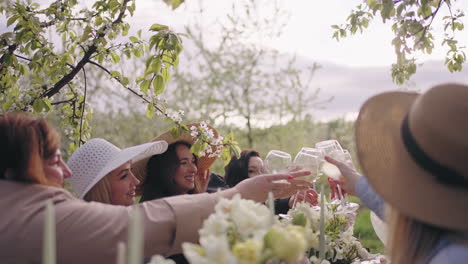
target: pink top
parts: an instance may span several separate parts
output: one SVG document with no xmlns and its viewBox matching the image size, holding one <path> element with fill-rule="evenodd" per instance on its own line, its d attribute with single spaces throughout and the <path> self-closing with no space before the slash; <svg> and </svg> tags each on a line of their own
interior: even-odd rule
<svg viewBox="0 0 468 264">
<path fill-rule="evenodd" d="M 52 199 L 55 206 L 57 235 L 57 262 L 70 264 L 115 263 L 118 241 L 127 241 L 127 228 L 133 208 L 139 207 L 143 216 L 145 241 L 144 256 L 148 257 L 157 254 L 171 254 L 181 252 L 181 242 L 198 242 L 198 230 L 201 226 L 204 219 L 213 211 L 216 200 L 216 194 L 203 194 L 178 196 L 146 202 L 129 207 L 109 205 L 95 202 L 86 202 L 76 199 L 65 189 L 35 184 L 29 184 L 0 180 L 0 208 L 1 212 L 0 223 L 0 259 L 2 263 L 40 263 L 41 261 L 45 208 L 46 201 Z"/>
</svg>

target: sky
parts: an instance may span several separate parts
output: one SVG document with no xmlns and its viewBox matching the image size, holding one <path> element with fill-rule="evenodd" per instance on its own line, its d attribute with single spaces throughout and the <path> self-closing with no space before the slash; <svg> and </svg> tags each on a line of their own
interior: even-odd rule
<svg viewBox="0 0 468 264">
<path fill-rule="evenodd" d="M 376 18 L 364 32 L 338 41 L 332 38 L 333 30 L 330 25 L 345 23 L 350 12 L 363 0 L 328 0 L 324 1 L 304 0 L 281 0 L 280 4 L 284 11 L 290 14 L 290 18 L 282 36 L 269 42 L 262 44 L 276 49 L 284 53 L 294 54 L 299 57 L 298 61 L 307 66 L 317 61 L 322 67 L 316 74 L 314 82 L 317 88 L 321 88 L 321 98 L 328 98 L 333 95 L 334 100 L 326 105 L 321 109 L 315 109 L 311 111 L 318 120 L 327 120 L 340 117 L 355 119 L 360 106 L 368 97 L 381 92 L 391 90 L 412 90 L 421 92 L 434 85 L 445 82 L 457 82 L 468 83 L 468 70 L 452 74 L 443 66 L 446 50 L 439 45 L 443 36 L 443 25 L 437 20 L 431 25 L 435 31 L 434 35 L 440 37 L 435 40 L 436 47 L 431 55 L 418 54 L 418 63 L 422 64 L 418 69 L 417 74 L 406 84 L 400 87 L 392 82 L 390 74 L 391 65 L 396 59 L 391 43 L 393 36 L 390 23 L 383 24 L 381 18 Z M 198 12 L 198 1 L 187 1 L 176 10 L 172 11 L 159 1 L 149 0 L 139 0 L 137 7 L 137 14 L 134 18 L 135 24 L 142 25 L 156 23 L 163 23 L 168 25 L 176 31 L 183 30 L 184 25 L 192 23 Z M 204 8 L 204 21 L 207 31 L 211 30 L 210 23 L 225 16 L 230 9 L 231 0 L 201 1 Z M 468 1 L 453 1 L 453 10 L 460 9 L 468 13 Z M 464 45 L 468 45 L 468 34 L 464 32 L 457 37 Z M 446 15 L 448 10 L 440 9 L 440 17 Z M 468 22 L 465 16 L 464 22 L 467 27 Z"/>
<path fill-rule="evenodd" d="M 310 110 L 317 119 L 326 120 L 338 117 L 355 117 L 361 104 L 368 98 L 373 95 L 387 90 L 404 89 L 423 91 L 433 85 L 444 82 L 457 82 L 468 83 L 468 73 L 466 69 L 461 73 L 450 74 L 443 64 L 446 50 L 439 47 L 440 38 L 436 39 L 436 47 L 432 55 L 418 55 L 418 62 L 425 64 L 419 67 L 418 72 L 405 86 L 398 87 L 391 81 L 390 68 L 395 59 L 391 42 L 393 36 L 390 23 L 385 24 L 377 17 L 363 33 L 337 41 L 331 38 L 333 31 L 331 25 L 344 23 L 353 8 L 363 0 L 279 0 L 282 10 L 290 14 L 290 18 L 282 36 L 261 44 L 278 50 L 284 54 L 298 55 L 298 62 L 307 65 L 317 62 L 323 67 L 316 73 L 314 84 L 321 89 L 322 98 L 333 96 L 334 100 L 322 109 L 316 109 Z M 191 24 L 198 15 L 199 3 L 203 3 L 204 11 L 203 22 L 206 27 L 206 32 L 213 30 L 211 26 L 213 22 L 226 16 L 233 0 L 188 0 L 177 9 L 173 11 L 160 0 L 136 0 L 136 14 L 128 20 L 133 29 L 148 28 L 154 23 L 165 24 L 171 27 L 175 32 L 182 32 L 185 25 Z M 468 13 L 468 1 L 453 1 L 453 9 L 461 9 Z M 458 34 L 458 38 L 464 45 L 468 45 L 468 35 L 466 31 Z M 442 27 L 441 23 L 436 22 L 432 25 L 435 30 L 435 35 L 441 37 Z M 88 6 L 92 5 L 93 0 L 80 1 L 80 3 Z M 447 14 L 447 9 L 442 9 L 439 16 Z M 40 0 L 39 3 L 50 3 L 50 0 Z M 1 25 L 4 29 L 4 18 L 0 18 Z M 467 16 L 463 21 L 468 28 Z"/>
<path fill-rule="evenodd" d="M 364 34 L 360 34 L 344 39 L 339 42 L 331 38 L 333 31 L 331 25 L 344 23 L 351 10 L 363 0 L 328 0 L 324 1 L 304 0 L 281 0 L 280 4 L 283 9 L 290 14 L 290 19 L 283 35 L 279 38 L 265 44 L 281 51 L 300 55 L 313 60 L 330 62 L 347 66 L 387 66 L 395 61 L 391 41 L 393 37 L 390 23 L 383 24 L 380 18 L 374 20 Z M 172 11 L 159 1 L 153 0 L 138 0 L 136 16 L 132 20 L 142 25 L 158 22 L 167 24 L 176 30 L 181 30 L 185 24 L 190 23 L 197 12 L 198 0 L 187 1 L 176 10 Z M 228 0 L 207 1 L 201 1 L 205 9 L 206 21 L 211 21 L 218 17 L 222 17 L 228 12 L 232 1 Z M 432 55 L 420 57 L 424 60 L 443 60 L 446 49 L 435 49 Z M 468 1 L 453 1 L 453 10 L 459 9 L 468 11 Z M 438 33 L 442 32 L 442 24 L 435 21 L 432 26 Z M 468 44 L 468 34 L 459 34 L 459 39 Z M 445 15 L 449 12 L 445 9 L 441 9 L 440 15 Z M 464 20 L 468 27 L 466 16 Z"/>
</svg>

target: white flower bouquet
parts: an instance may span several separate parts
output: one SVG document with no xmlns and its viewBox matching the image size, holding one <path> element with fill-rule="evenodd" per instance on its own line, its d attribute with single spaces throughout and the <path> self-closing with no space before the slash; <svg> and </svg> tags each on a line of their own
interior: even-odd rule
<svg viewBox="0 0 468 264">
<path fill-rule="evenodd" d="M 243 199 L 236 195 L 232 200 L 221 199 L 215 208 L 215 212 L 206 220 L 200 230 L 200 244 L 184 243 L 183 248 L 184 254 L 191 264 L 217 264 L 221 263 L 230 264 L 264 264 L 287 263 L 352 263 L 372 257 L 353 235 L 354 214 L 348 211 L 340 210 L 338 205 L 331 203 L 322 203 L 324 208 L 324 220 L 321 225 L 321 218 L 320 207 L 311 208 L 308 204 L 302 203 L 288 212 L 288 216 L 280 220 L 267 206 Z M 324 239 L 323 254 L 320 253 L 319 237 L 321 230 L 324 230 Z M 320 260 L 321 255 L 325 258 Z"/>
</svg>

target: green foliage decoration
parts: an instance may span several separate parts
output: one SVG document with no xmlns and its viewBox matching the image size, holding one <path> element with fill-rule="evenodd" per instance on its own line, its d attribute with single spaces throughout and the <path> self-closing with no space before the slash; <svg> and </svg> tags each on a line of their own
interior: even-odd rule
<svg viewBox="0 0 468 264">
<path fill-rule="evenodd" d="M 0 35 L 0 114 L 13 111 L 25 111 L 46 116 L 52 113 L 59 117 L 61 127 L 70 142 L 68 149 L 70 153 L 90 138 L 91 132 L 92 107 L 88 102 L 88 81 L 86 70 L 90 67 L 95 67 L 120 84 L 123 90 L 129 91 L 148 105 L 146 116 L 151 119 L 156 115 L 160 115 L 177 126 L 181 126 L 181 116 L 173 113 L 165 106 L 165 102 L 161 97 L 171 77 L 171 71 L 178 65 L 179 55 L 183 49 L 180 35 L 170 30 L 168 26 L 157 24 L 152 25 L 149 30 L 153 33 L 148 40 L 142 38 L 140 29 L 135 36 L 128 36 L 130 25 L 124 20 L 135 13 L 136 0 L 97 0 L 89 9 L 79 5 L 77 0 L 57 0 L 44 7 L 32 0 L 18 1 L 1 1 L 0 6 L 0 13 L 7 18 L 7 31 Z M 123 60 L 140 57 L 146 58 L 144 75 L 134 78 L 111 68 Z M 183 0 L 164 0 L 174 9 L 184 2 Z M 132 88 L 133 82 L 138 85 L 139 89 Z M 62 43 L 57 43 L 56 39 L 60 39 Z M 50 38 L 52 32 L 57 34 Z M 208 139 L 205 144 L 210 144 Z"/>
<path fill-rule="evenodd" d="M 445 64 L 450 72 L 461 71 L 463 65 L 466 61 L 465 47 L 460 44 L 456 37 L 456 35 L 464 30 L 464 25 L 461 19 L 464 15 L 463 10 L 452 10 L 452 4 L 455 0 L 367 0 L 355 8 L 348 17 L 346 23 L 342 25 L 333 25 L 334 32 L 332 37 L 337 41 L 350 35 L 355 35 L 358 31 L 361 33 L 367 28 L 372 20 L 376 17 L 380 17 L 384 23 L 391 21 L 394 34 L 392 42 L 396 56 L 396 63 L 392 64 L 391 75 L 394 82 L 401 85 L 410 79 L 411 76 L 416 73 L 417 67 L 415 55 L 418 51 L 427 54 L 431 54 L 434 47 L 434 38 L 432 24 L 434 20 L 441 19 L 444 24 L 444 35 L 441 45 L 448 49 L 446 55 Z M 446 8 L 450 14 L 441 18 L 439 14 L 441 8 Z"/>
</svg>

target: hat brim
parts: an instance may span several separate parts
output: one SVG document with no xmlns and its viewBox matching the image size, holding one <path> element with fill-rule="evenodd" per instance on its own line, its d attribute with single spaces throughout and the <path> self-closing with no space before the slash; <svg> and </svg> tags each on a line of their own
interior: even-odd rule
<svg viewBox="0 0 468 264">
<path fill-rule="evenodd" d="M 377 236 L 384 245 L 386 245 L 387 241 L 388 233 L 387 223 L 386 223 L 379 218 L 375 213 L 371 211 L 370 213 L 370 217 L 371 223 L 375 232 Z"/>
<path fill-rule="evenodd" d="M 417 93 L 397 92 L 388 92 L 373 97 L 366 102 L 361 109 L 356 124 L 356 141 L 358 158 L 364 175 L 368 178 L 369 182 L 387 203 L 404 214 L 425 223 L 454 230 L 468 231 L 468 212 L 467 208 L 468 192 L 460 188 L 455 188 L 438 183 L 435 177 L 418 166 L 407 152 L 401 137 L 401 124 L 414 102 L 418 97 Z"/>
<path fill-rule="evenodd" d="M 153 139 L 152 141 L 165 141 L 169 145 L 170 145 L 176 142 L 185 142 L 191 145 L 193 145 L 197 139 L 196 137 L 192 137 L 189 133 L 184 133 L 179 136 L 180 137 L 174 138 L 171 133 L 172 132 L 168 131 Z M 143 183 L 146 177 L 146 167 L 147 163 L 151 156 L 148 157 L 137 162 L 133 164 L 132 169 L 133 174 Z M 197 167 L 198 171 L 198 175 L 203 175 L 211 166 L 217 158 L 217 156 L 210 157 L 207 155 L 198 158 L 198 165 Z M 216 129 L 208 125 L 207 125 L 214 133 L 215 137 L 219 135 Z M 137 187 L 137 195 L 141 195 L 142 189 Z M 193 126 L 201 126 L 197 123 L 187 125 L 189 128 Z"/>
<path fill-rule="evenodd" d="M 151 156 L 163 153 L 167 150 L 168 144 L 164 141 L 156 141 L 127 148 L 120 151 L 102 168 L 94 179 L 88 185 L 81 194 L 79 198 L 82 199 L 88 193 L 90 189 L 94 186 L 103 178 L 108 174 L 114 170 L 121 166 L 127 162 L 132 161 L 133 164 L 143 159 L 146 159 Z"/>
</svg>

